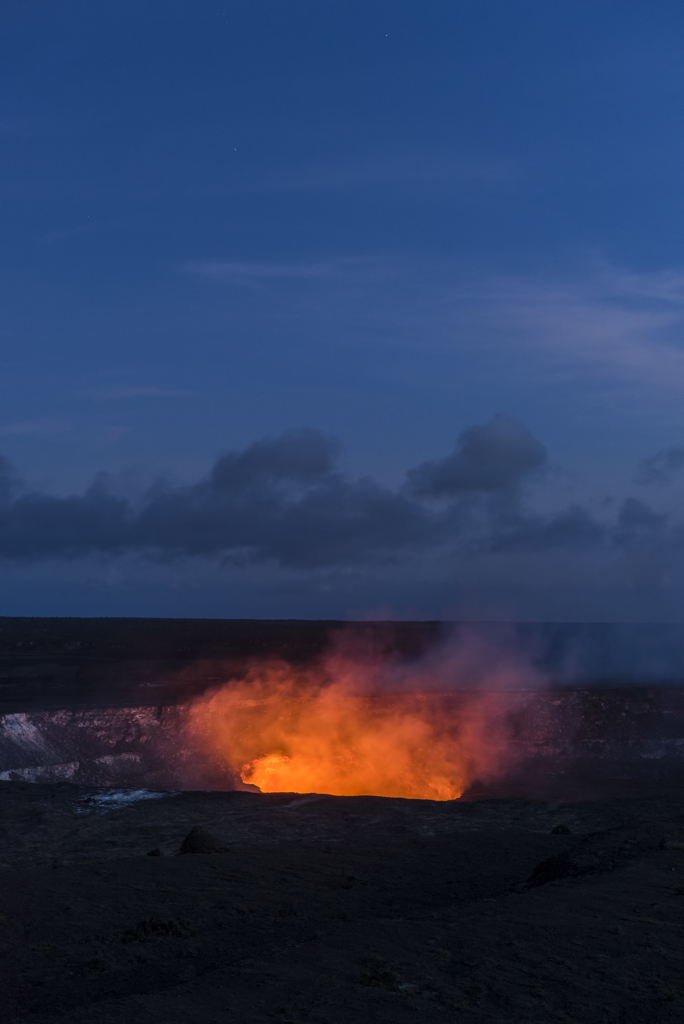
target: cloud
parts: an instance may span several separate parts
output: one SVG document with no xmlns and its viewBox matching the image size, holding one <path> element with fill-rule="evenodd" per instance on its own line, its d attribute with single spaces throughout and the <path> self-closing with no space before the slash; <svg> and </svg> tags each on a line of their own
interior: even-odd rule
<svg viewBox="0 0 684 1024">
<path fill-rule="evenodd" d="M 186 397 L 191 396 L 194 392 L 184 389 L 152 385 L 123 385 L 89 389 L 78 393 L 80 397 L 95 400 L 121 400 L 141 398 Z"/>
<path fill-rule="evenodd" d="M 182 268 L 185 272 L 214 280 L 253 285 L 262 282 L 316 279 L 326 279 L 337 276 L 339 266 L 333 261 L 310 264 L 283 264 L 213 260 L 187 262 Z"/>
<path fill-rule="evenodd" d="M 382 184 L 392 187 L 416 187 L 423 183 L 433 188 L 441 186 L 471 191 L 475 188 L 486 190 L 499 190 L 517 183 L 521 180 L 526 169 L 520 161 L 509 157 L 484 158 L 473 155 L 396 153 L 389 157 L 384 151 L 382 155 L 368 153 L 355 160 L 342 159 L 338 156 L 332 161 L 319 161 L 306 165 L 292 165 L 288 168 L 280 167 L 277 174 L 250 180 L 249 188 L 253 191 L 298 191 L 349 188 L 365 188 Z"/>
<path fill-rule="evenodd" d="M 8 460 L 0 455 L 0 508 L 7 507 L 14 497 L 19 485 L 19 481 L 13 468 Z"/>
<path fill-rule="evenodd" d="M 529 558 L 592 552 L 599 558 L 637 557 L 640 579 L 647 575 L 647 564 L 667 562 L 667 550 L 681 552 L 684 532 L 673 517 L 658 512 L 639 499 L 626 497 L 613 522 L 601 521 L 579 503 L 542 515 L 529 504 L 534 492 L 521 485 L 541 480 L 549 459 L 545 447 L 521 423 L 500 414 L 487 423 L 470 426 L 459 436 L 453 453 L 410 469 L 403 485 L 392 489 L 369 477 L 350 478 L 338 470 L 340 447 L 335 439 L 310 428 L 262 438 L 243 449 L 222 454 L 205 477 L 190 485 L 159 482 L 135 494 L 122 493 L 106 475 L 99 475 L 84 493 L 62 498 L 23 488 L 6 461 L 0 460 L 0 557 L 15 562 L 87 557 L 141 555 L 159 562 L 201 557 L 232 565 L 271 565 L 301 572 L 323 569 L 399 565 L 407 559 L 436 558 L 453 566 L 461 559 L 525 555 Z"/>
<path fill-rule="evenodd" d="M 515 187 L 530 170 L 524 161 L 504 154 L 496 156 L 467 152 L 455 153 L 402 148 L 389 152 L 386 143 L 379 149 L 368 149 L 350 157 L 347 147 L 342 152 L 326 151 L 319 145 L 316 159 L 279 161 L 277 165 L 266 167 L 243 161 L 244 157 L 224 175 L 223 186 L 234 194 L 249 193 L 320 192 L 385 187 L 393 189 L 413 189 L 427 187 L 432 193 L 441 188 L 452 194 L 471 195 L 474 191 L 497 192 Z"/>
<path fill-rule="evenodd" d="M 344 338 L 363 337 L 382 347 L 468 353 L 477 368 L 485 354 L 502 359 L 501 370 L 527 385 L 562 381 L 566 386 L 571 380 L 584 389 L 600 388 L 604 401 L 607 387 L 612 402 L 627 397 L 633 415 L 635 396 L 640 401 L 665 400 L 678 402 L 684 389 L 684 351 L 680 341 L 684 324 L 684 267 L 637 273 L 594 259 L 573 270 L 554 273 L 545 268 L 531 273 L 474 273 L 456 259 L 378 252 L 343 258 L 286 263 L 207 259 L 184 264 L 182 270 L 217 286 L 239 286 L 243 292 L 261 295 L 292 316 L 314 317 L 317 332 L 344 324 Z"/>
<path fill-rule="evenodd" d="M 272 560 L 291 567 L 311 567 L 377 557 L 428 541 L 428 513 L 413 502 L 370 479 L 347 480 L 334 469 L 339 447 L 336 441 L 309 429 L 260 440 L 240 453 L 231 453 L 219 459 L 206 480 L 188 487 L 159 488 L 151 492 L 143 510 L 131 531 L 136 546 L 173 554 L 194 555 L 239 552 L 251 560 Z"/>
<path fill-rule="evenodd" d="M 554 550 L 569 551 L 597 547 L 609 539 L 611 532 L 609 528 L 595 519 L 587 509 L 577 505 L 572 505 L 567 508 L 545 516 L 530 514 L 521 514 L 515 509 L 512 514 L 499 516 L 494 529 L 490 530 L 486 538 L 488 549 L 494 551 L 519 550 L 534 552 Z"/>
<path fill-rule="evenodd" d="M 99 477 L 85 493 L 66 498 L 28 492 L 7 500 L 0 513 L 0 554 L 10 559 L 74 557 L 97 553 L 121 554 L 135 551 L 166 559 L 188 556 L 219 556 L 231 560 L 268 561 L 298 569 L 381 560 L 467 538 L 472 525 L 457 501 L 438 513 L 420 500 L 421 494 L 507 494 L 516 483 L 545 461 L 545 450 L 524 427 L 504 417 L 496 417 L 491 423 L 464 431 L 454 456 L 408 473 L 412 486 L 393 490 L 370 478 L 348 479 L 336 469 L 340 446 L 335 439 L 308 428 L 258 440 L 243 450 L 222 455 L 206 478 L 190 485 L 156 484 L 134 501 L 114 493 L 105 476 Z"/>
<path fill-rule="evenodd" d="M 336 439 L 307 428 L 297 431 L 285 432 L 275 439 L 265 438 L 255 442 L 242 452 L 228 454 L 219 459 L 212 471 L 211 481 L 217 492 L 236 490 L 259 482 L 281 480 L 304 484 L 328 477 L 332 474 L 341 446 Z"/>
<path fill-rule="evenodd" d="M 513 490 L 526 478 L 545 467 L 548 458 L 546 448 L 521 424 L 507 416 L 497 415 L 488 424 L 469 427 L 460 436 L 453 454 L 440 460 L 426 462 L 408 473 L 408 487 L 412 494 L 428 497 L 443 498 L 469 493 L 488 493 Z"/>
<path fill-rule="evenodd" d="M 586 376 L 587 372 L 616 386 L 657 389 L 660 393 L 680 394 L 684 389 L 684 354 L 679 341 L 684 323 L 684 269 L 678 268 L 648 273 L 631 273 L 602 263 L 583 273 L 565 278 L 504 276 L 476 279 L 451 289 L 450 302 L 455 324 L 468 325 L 493 334 L 497 347 L 511 345 L 540 355 L 548 366 Z"/>
<path fill-rule="evenodd" d="M 669 483 L 673 475 L 684 467 L 684 446 L 672 446 L 658 452 L 654 455 L 641 461 L 638 468 L 637 478 L 640 483 L 650 484 L 657 483 Z"/>
<path fill-rule="evenodd" d="M 72 426 L 61 421 L 49 419 L 37 419 L 39 420 L 18 421 L 7 424 L 0 427 L 0 436 L 34 436 L 39 437 L 52 436 L 70 431 Z"/>
<path fill-rule="evenodd" d="M 283 565 L 303 568 L 379 557 L 430 541 L 427 511 L 403 496 L 369 479 L 347 480 L 334 469 L 339 447 L 336 441 L 312 430 L 303 430 L 257 441 L 241 452 L 229 453 L 218 460 L 207 478 L 188 486 L 156 484 L 134 502 L 111 492 L 106 477 L 100 476 L 84 494 L 65 498 L 30 492 L 14 497 L 8 492 L 0 513 L 0 555 L 17 560 L 140 552 L 167 559 L 181 556 L 218 555 L 255 561 L 271 560 Z"/>
<path fill-rule="evenodd" d="M 630 497 L 622 503 L 618 516 L 618 522 L 621 528 L 632 531 L 657 531 L 665 524 L 667 517 L 654 511 L 643 501 Z"/>
</svg>

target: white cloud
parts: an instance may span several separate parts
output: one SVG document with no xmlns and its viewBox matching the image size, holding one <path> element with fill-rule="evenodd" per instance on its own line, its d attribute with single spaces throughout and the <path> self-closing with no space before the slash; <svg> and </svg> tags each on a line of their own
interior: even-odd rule
<svg viewBox="0 0 684 1024">
<path fill-rule="evenodd" d="M 593 376 L 609 384 L 684 393 L 684 269 L 637 274 L 604 266 L 586 275 L 557 280 L 530 277 L 495 277 L 452 289 L 450 298 L 451 314 L 456 324 L 467 322 L 484 330 L 499 346 L 514 347 L 540 357 L 548 369 Z"/>
<path fill-rule="evenodd" d="M 323 332 L 329 323 L 342 326 L 342 335 L 395 348 L 482 353 L 488 351 L 513 356 L 528 379 L 574 379 L 581 384 L 598 384 L 614 393 L 677 397 L 684 392 L 684 268 L 637 273 L 596 262 L 574 273 L 476 274 L 454 260 L 397 253 L 377 253 L 364 256 L 292 263 L 208 260 L 187 263 L 182 270 L 218 283 L 238 285 L 273 296 L 279 315 L 317 317 Z"/>
</svg>

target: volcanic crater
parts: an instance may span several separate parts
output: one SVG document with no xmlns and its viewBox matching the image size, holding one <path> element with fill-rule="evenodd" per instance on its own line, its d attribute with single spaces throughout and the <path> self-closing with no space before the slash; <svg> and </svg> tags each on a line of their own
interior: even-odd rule
<svg viewBox="0 0 684 1024">
<path fill-rule="evenodd" d="M 473 648 L 457 663 L 466 684 L 449 692 L 411 688 L 417 679 L 454 670 L 453 652 L 444 660 L 444 627 L 437 623 L 372 624 L 81 620 L 4 620 L 0 625 L 0 801 L 2 808 L 0 896 L 4 1018 L 11 1022 L 252 1021 L 462 1020 L 473 1021 L 680 1021 L 684 1008 L 681 961 L 684 893 L 684 687 L 601 679 L 561 686 L 509 657 L 488 660 L 487 673 L 499 672 L 495 699 L 472 684 Z M 317 771 L 332 756 L 335 772 L 309 777 L 335 785 L 351 777 L 356 791 L 346 795 L 316 786 L 285 788 L 295 770 Z M 356 674 L 335 703 L 328 700 L 330 678 L 353 664 Z M 401 795 L 373 792 L 398 775 L 403 778 Z M 270 756 L 264 778 L 274 791 L 260 793 L 253 779 Z M 372 751 L 403 727 L 401 746 Z M 308 736 L 305 762 L 294 741 Z M 406 764 L 396 760 L 406 748 L 414 751 Z M 310 687 L 323 671 L 325 685 Z"/>
</svg>

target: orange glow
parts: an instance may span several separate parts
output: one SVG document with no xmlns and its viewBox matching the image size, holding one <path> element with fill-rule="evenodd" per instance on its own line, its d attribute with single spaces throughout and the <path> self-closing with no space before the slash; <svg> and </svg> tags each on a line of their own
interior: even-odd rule
<svg viewBox="0 0 684 1024">
<path fill-rule="evenodd" d="M 508 714 L 519 702 L 519 695 L 498 691 L 461 694 L 457 707 L 442 696 L 399 695 L 389 696 L 377 692 L 379 675 L 386 686 L 388 669 L 382 666 L 330 659 L 313 670 L 298 671 L 283 663 L 255 663 L 242 681 L 228 683 L 191 709 L 191 728 L 205 752 L 208 748 L 244 782 L 258 786 L 264 792 L 326 793 L 336 795 L 371 795 L 439 800 L 458 799 L 474 778 L 485 779 L 501 773 L 513 758 Z"/>
<path fill-rule="evenodd" d="M 269 717 L 259 737 L 261 743 L 268 736 L 267 748 L 273 751 L 257 757 L 242 767 L 241 778 L 265 791 L 320 792 L 341 795 L 371 794 L 398 797 L 416 797 L 444 800 L 460 797 L 464 786 L 463 773 L 451 747 L 432 722 L 411 713 L 370 707 L 363 699 L 347 696 L 334 686 L 297 705 L 279 702 L 278 714 Z"/>
</svg>

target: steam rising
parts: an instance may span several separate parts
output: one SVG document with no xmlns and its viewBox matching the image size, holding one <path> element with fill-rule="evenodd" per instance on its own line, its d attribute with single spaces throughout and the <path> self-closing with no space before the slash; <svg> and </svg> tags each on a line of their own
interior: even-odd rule
<svg viewBox="0 0 684 1024">
<path fill-rule="evenodd" d="M 298 669 L 279 661 L 253 662 L 242 679 L 227 683 L 192 709 L 190 730 L 197 746 L 207 746 L 244 782 L 269 792 L 318 792 L 339 795 L 368 795 L 443 800 L 458 799 L 474 781 L 492 781 L 510 769 L 521 755 L 514 745 L 514 717 L 544 683 L 537 673 L 507 652 L 486 651 L 474 643 L 449 643 L 413 664 L 352 643 L 347 638 L 312 668 Z M 445 698 L 456 691 L 462 692 L 457 711 Z"/>
</svg>

